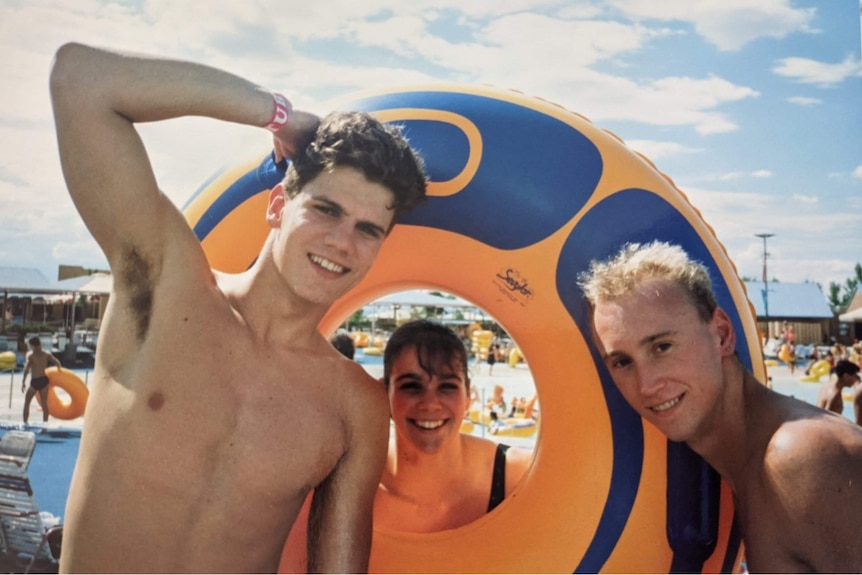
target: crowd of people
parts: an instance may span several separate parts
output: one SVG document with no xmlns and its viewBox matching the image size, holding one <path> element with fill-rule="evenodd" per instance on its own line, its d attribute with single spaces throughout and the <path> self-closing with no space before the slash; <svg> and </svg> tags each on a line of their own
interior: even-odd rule
<svg viewBox="0 0 862 575">
<path fill-rule="evenodd" d="M 286 559 L 299 571 L 358 572 L 367 571 L 373 521 L 379 528 L 424 533 L 461 526 L 491 511 L 512 492 L 531 464 L 531 452 L 458 432 L 472 400 L 467 351 L 456 333 L 430 321 L 399 326 L 384 349 L 384 377 L 378 382 L 319 333 L 318 326 L 332 304 L 362 280 L 397 219 L 425 199 L 426 179 L 422 163 L 400 131 L 364 113 L 342 112 L 322 117 L 294 109 L 290 101 L 234 74 L 195 63 L 68 44 L 57 50 L 50 81 L 61 163 L 72 201 L 111 265 L 115 286 L 105 317 L 80 449 L 68 499 L 61 568 L 65 572 L 275 572 L 289 533 L 300 541 Z M 636 412 L 672 440 L 686 443 L 722 475 L 732 490 L 749 569 L 768 572 L 862 572 L 862 492 L 862 428 L 840 416 L 771 391 L 745 368 L 736 353 L 737 337 L 729 317 L 716 303 L 707 270 L 676 245 L 626 245 L 612 258 L 595 262 L 579 279 L 592 320 L 592 342 L 621 394 Z M 264 218 L 270 234 L 252 268 L 236 276 L 213 271 L 181 213 L 160 190 L 137 124 L 196 115 L 270 130 L 276 162 L 291 159 L 284 181 L 270 191 Z M 500 417 L 508 411 L 501 389 L 490 408 Z"/>
</svg>

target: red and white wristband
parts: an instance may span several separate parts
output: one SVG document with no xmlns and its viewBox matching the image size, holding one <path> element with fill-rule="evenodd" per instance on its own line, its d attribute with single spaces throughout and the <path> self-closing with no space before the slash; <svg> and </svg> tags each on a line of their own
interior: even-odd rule
<svg viewBox="0 0 862 575">
<path fill-rule="evenodd" d="M 287 124 L 291 108 L 289 101 L 281 94 L 277 93 L 272 93 L 274 104 L 274 110 L 272 118 L 265 127 L 273 133 L 277 132 Z"/>
</svg>

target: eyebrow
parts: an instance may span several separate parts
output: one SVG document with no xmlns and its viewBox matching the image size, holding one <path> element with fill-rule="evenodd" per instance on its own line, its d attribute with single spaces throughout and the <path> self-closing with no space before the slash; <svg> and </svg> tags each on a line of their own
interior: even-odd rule
<svg viewBox="0 0 862 575">
<path fill-rule="evenodd" d="M 347 213 L 347 212 L 341 204 L 331 199 L 324 195 L 314 197 L 314 199 L 321 202 L 338 211 L 341 216 Z M 374 222 L 369 220 L 360 220 L 358 224 L 360 226 L 364 226 L 372 229 L 382 235 L 385 236 L 387 232 L 385 228 Z"/>
<path fill-rule="evenodd" d="M 674 330 L 665 330 L 665 331 L 654 334 L 649 335 L 641 339 L 640 343 L 638 344 L 642 346 L 654 342 L 654 341 L 668 336 L 677 332 Z"/>
<path fill-rule="evenodd" d="M 653 334 L 647 335 L 638 342 L 639 347 L 652 343 L 655 341 L 676 333 L 676 330 L 667 330 Z M 628 356 L 628 354 L 613 350 L 602 355 L 602 360 L 605 361 L 613 357 L 622 356 Z"/>
</svg>

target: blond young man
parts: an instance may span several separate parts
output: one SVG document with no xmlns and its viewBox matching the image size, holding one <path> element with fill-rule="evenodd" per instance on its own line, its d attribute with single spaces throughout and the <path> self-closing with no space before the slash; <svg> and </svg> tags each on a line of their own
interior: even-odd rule
<svg viewBox="0 0 862 575">
<path fill-rule="evenodd" d="M 61 570 L 91 572 L 273 572 L 285 540 L 307 493 L 315 489 L 310 521 L 309 569 L 320 571 L 359 572 L 367 569 L 373 500 L 386 455 L 388 422 L 385 390 L 358 365 L 339 355 L 316 328 L 333 301 L 362 280 L 397 216 L 424 198 L 425 180 L 420 163 L 398 132 L 363 114 L 337 114 L 323 119 L 291 108 L 290 102 L 230 73 L 194 63 L 113 52 L 70 43 L 58 50 L 50 79 L 61 161 L 70 194 L 86 225 L 106 255 L 114 276 L 114 290 L 103 323 L 80 451 L 68 498 Z M 271 231 L 254 265 L 245 273 L 229 275 L 211 271 L 200 245 L 178 209 L 160 192 L 135 123 L 198 115 L 272 130 L 276 159 L 293 158 L 285 180 L 271 191 L 265 219 Z"/>
<path fill-rule="evenodd" d="M 747 565 L 751 572 L 862 572 L 862 548 L 857 541 L 862 526 L 862 430 L 847 419 L 766 389 L 741 363 L 735 352 L 736 336 L 731 320 L 717 305 L 707 270 L 677 246 L 657 242 L 647 245 L 628 245 L 606 262 L 595 262 L 579 279 L 592 312 L 593 339 L 614 382 L 635 410 L 672 440 L 686 443 L 722 475 L 731 486 L 745 547 Z"/>
</svg>

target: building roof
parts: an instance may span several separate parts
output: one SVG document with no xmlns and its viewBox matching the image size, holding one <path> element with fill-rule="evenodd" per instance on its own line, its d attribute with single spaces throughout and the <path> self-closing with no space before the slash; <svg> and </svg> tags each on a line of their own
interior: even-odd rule
<svg viewBox="0 0 862 575">
<path fill-rule="evenodd" d="M 768 282 L 768 298 L 764 298 L 764 284 L 760 282 L 744 282 L 749 298 L 755 309 L 758 319 L 766 316 L 767 307 L 765 299 L 768 299 L 768 314 L 770 319 L 832 319 L 834 315 L 825 297 L 816 284 L 808 282 L 798 283 Z"/>
<path fill-rule="evenodd" d="M 19 293 L 57 293 L 59 292 L 45 276 L 37 268 L 7 267 L 0 267 L 0 292 Z"/>
<path fill-rule="evenodd" d="M 111 274 L 101 273 L 77 277 L 51 283 L 37 268 L 5 267 L 0 266 L 0 297 L 5 292 L 9 294 L 57 294 L 80 293 L 109 294 L 112 287 L 112 278 Z"/>
</svg>

